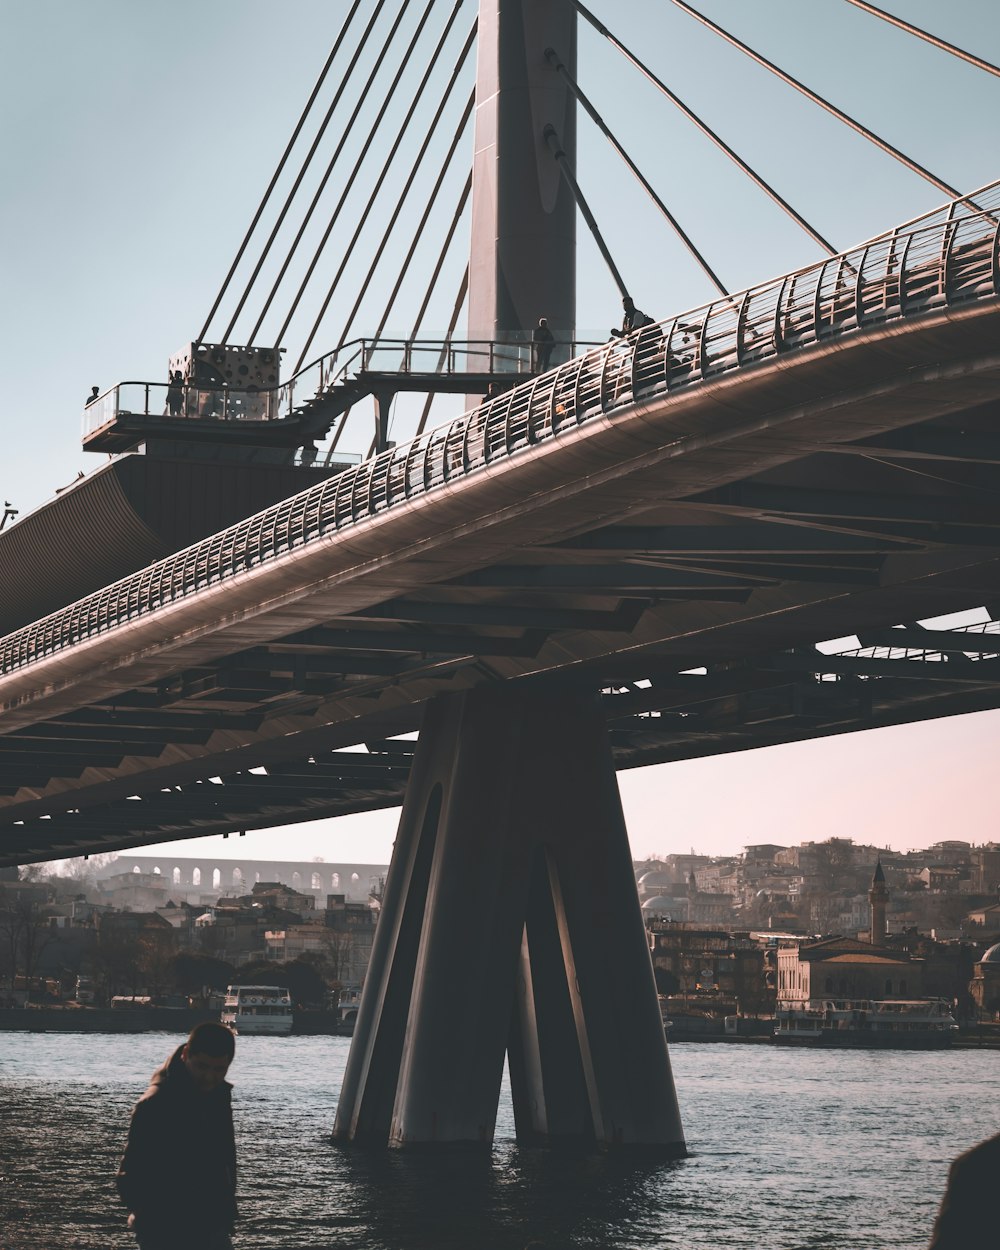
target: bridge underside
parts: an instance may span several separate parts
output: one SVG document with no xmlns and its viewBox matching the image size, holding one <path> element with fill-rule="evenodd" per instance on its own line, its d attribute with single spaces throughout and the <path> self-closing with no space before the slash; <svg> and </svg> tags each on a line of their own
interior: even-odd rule
<svg viewBox="0 0 1000 1250">
<path fill-rule="evenodd" d="M 18 863 L 314 819 L 400 804 L 407 783 L 416 734 L 428 698 L 499 681 L 533 682 L 552 675 L 581 691 L 600 694 L 616 768 L 642 766 L 1000 706 L 996 635 L 922 631 L 913 623 L 967 607 L 1000 616 L 997 575 L 1000 544 L 998 400 L 988 399 L 878 433 L 832 444 L 681 498 L 656 498 L 648 484 L 611 510 L 573 511 L 562 533 L 498 550 L 477 567 L 442 568 L 440 581 L 314 615 L 309 624 L 208 662 L 189 664 L 65 710 L 44 709 L 0 738 L 0 863 Z M 816 643 L 856 634 L 860 646 L 835 657 L 817 652 Z M 999 370 L 976 377 L 977 396 L 1000 387 Z"/>
</svg>

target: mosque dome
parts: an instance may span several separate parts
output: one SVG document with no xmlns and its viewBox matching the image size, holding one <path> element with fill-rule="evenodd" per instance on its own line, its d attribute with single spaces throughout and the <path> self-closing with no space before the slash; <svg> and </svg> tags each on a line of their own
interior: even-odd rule
<svg viewBox="0 0 1000 1250">
<path fill-rule="evenodd" d="M 642 912 L 662 912 L 667 911 L 677 906 L 677 900 L 662 895 L 658 895 L 648 899 L 642 903 Z"/>
<path fill-rule="evenodd" d="M 646 888 L 657 886 L 670 885 L 672 881 L 669 873 L 661 869 L 654 869 L 646 872 L 641 875 L 638 881 L 639 885 Z"/>
</svg>

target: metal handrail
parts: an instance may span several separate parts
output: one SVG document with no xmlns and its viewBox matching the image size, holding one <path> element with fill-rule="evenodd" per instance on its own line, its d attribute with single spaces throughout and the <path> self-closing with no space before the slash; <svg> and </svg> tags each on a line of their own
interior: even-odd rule
<svg viewBox="0 0 1000 1250">
<path fill-rule="evenodd" d="M 528 335 L 495 340 L 362 338 L 351 341 L 311 362 L 287 381 L 272 388 L 242 388 L 221 384 L 186 384 L 180 389 L 175 412 L 169 408 L 170 383 L 132 380 L 117 383 L 84 407 L 83 417 L 83 439 L 122 416 L 162 417 L 167 420 L 278 421 L 295 417 L 304 408 L 338 387 L 348 386 L 358 373 L 378 371 L 404 376 L 438 376 L 473 375 L 513 377 L 534 375 L 535 347 Z M 598 343 L 555 339 L 552 350 L 571 357 Z M 430 368 L 413 367 L 422 355 L 427 357 Z M 379 371 L 379 357 L 387 358 Z"/>
<path fill-rule="evenodd" d="M 725 374 L 751 369 L 793 351 L 891 319 L 913 318 L 947 305 L 1000 296 L 1000 228 L 991 197 L 975 194 L 982 210 L 968 211 L 968 196 L 938 212 L 939 220 L 906 233 L 891 231 L 835 258 L 776 279 L 596 348 L 520 385 L 443 426 L 389 450 L 1 639 L 0 672 L 11 673 L 51 654 L 281 555 L 463 476 L 475 474 L 500 457 L 513 458 L 564 430 L 653 397 L 689 389 Z M 892 282 L 886 281 L 889 249 L 894 257 Z"/>
</svg>

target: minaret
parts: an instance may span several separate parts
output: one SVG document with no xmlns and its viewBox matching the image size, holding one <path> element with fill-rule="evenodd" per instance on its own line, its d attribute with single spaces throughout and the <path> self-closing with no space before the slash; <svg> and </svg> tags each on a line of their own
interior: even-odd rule
<svg viewBox="0 0 1000 1250">
<path fill-rule="evenodd" d="M 886 934 L 886 915 L 889 893 L 881 863 L 880 856 L 876 864 L 868 897 L 870 902 L 871 912 L 870 942 L 874 945 L 881 944 Z"/>
</svg>

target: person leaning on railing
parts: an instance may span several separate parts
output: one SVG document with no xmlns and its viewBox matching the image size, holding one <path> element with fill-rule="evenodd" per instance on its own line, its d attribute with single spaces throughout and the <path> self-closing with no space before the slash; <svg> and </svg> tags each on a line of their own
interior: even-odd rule
<svg viewBox="0 0 1000 1250">
<path fill-rule="evenodd" d="M 622 298 L 624 313 L 621 331 L 612 328 L 611 335 L 617 338 L 623 338 L 644 327 L 654 323 L 654 319 L 650 316 L 636 307 L 631 297 L 626 295 Z"/>
</svg>

